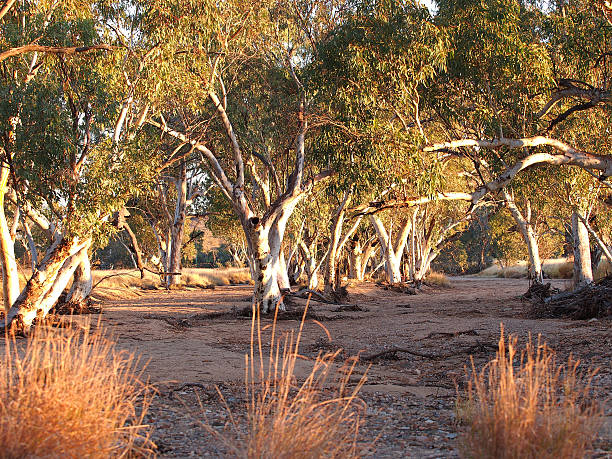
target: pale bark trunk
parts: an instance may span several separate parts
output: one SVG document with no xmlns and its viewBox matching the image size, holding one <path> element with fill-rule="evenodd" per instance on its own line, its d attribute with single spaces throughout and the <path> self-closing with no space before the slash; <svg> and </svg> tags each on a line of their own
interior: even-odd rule
<svg viewBox="0 0 612 459">
<path fill-rule="evenodd" d="M 14 250 L 14 243 L 10 233 L 10 229 L 6 218 L 4 206 L 5 197 L 7 190 L 7 184 L 9 176 L 9 166 L 3 165 L 0 170 L 0 262 L 2 270 L 3 299 L 5 309 L 9 308 L 13 305 L 20 293 L 19 281 L 17 265 Z"/>
<path fill-rule="evenodd" d="M 14 323 L 16 330 L 26 331 L 30 328 L 39 311 L 43 313 L 40 308 L 42 303 L 53 288 L 57 276 L 67 259 L 71 257 L 89 245 L 90 241 L 80 242 L 78 238 L 66 239 L 58 236 L 35 271 L 18 297 L 6 315 L 4 324 L 0 324 L 0 330 Z"/>
<path fill-rule="evenodd" d="M 277 266 L 277 272 L 279 287 L 281 291 L 291 291 L 291 286 L 289 278 L 287 266 L 284 253 L 281 249 L 280 251 Z"/>
<path fill-rule="evenodd" d="M 328 293 L 335 291 L 337 286 L 336 271 L 337 271 L 336 267 L 343 224 L 347 205 L 351 197 L 351 192 L 349 189 L 345 194 L 332 219 L 330 229 L 330 245 L 327 253 L 324 274 L 324 290 Z"/>
<path fill-rule="evenodd" d="M 531 223 L 531 212 L 528 203 L 527 216 L 523 215 L 516 204 L 512 195 L 504 188 L 503 192 L 505 200 L 509 210 L 519 229 L 527 246 L 529 258 L 529 277 L 536 282 L 543 283 L 542 265 L 536 236 Z"/>
<path fill-rule="evenodd" d="M 75 276 L 75 272 L 81 264 L 84 256 L 88 261 L 87 246 L 86 246 L 73 255 L 67 258 L 59 269 L 56 275 L 52 285 L 48 292 L 42 298 L 37 308 L 36 316 L 45 317 L 49 311 L 56 303 L 71 279 Z M 89 284 L 91 285 L 91 278 Z M 91 292 L 91 287 L 89 289 Z"/>
<path fill-rule="evenodd" d="M 402 282 L 401 269 L 401 264 L 402 254 L 405 248 L 408 234 L 412 225 L 408 219 L 401 228 L 396 240 L 395 244 L 392 243 L 391 234 L 388 234 L 381 220 L 375 215 L 370 215 L 371 222 L 374 227 L 378 237 L 384 259 L 387 276 L 387 281 L 392 284 Z"/>
<path fill-rule="evenodd" d="M 277 304 L 280 304 L 281 298 L 281 293 L 278 285 L 276 264 L 272 257 L 275 250 L 271 247 L 269 237 L 269 229 L 261 227 L 257 219 L 251 219 L 253 226 L 248 237 L 249 245 L 251 249 L 253 258 L 254 289 L 253 300 L 256 305 L 264 315 L 274 310 Z"/>
<path fill-rule="evenodd" d="M 22 222 L 28 245 L 29 253 L 30 251 L 31 265 L 31 269 L 33 273 L 36 268 L 38 260 L 38 251 L 30 229 L 28 224 L 25 218 L 23 217 Z"/>
<path fill-rule="evenodd" d="M 585 218 L 578 209 L 572 213 L 573 248 L 574 256 L 574 277 L 575 287 L 583 286 L 593 282 L 593 278 L 591 262 L 589 235 L 588 231 L 580 217 Z"/>
<path fill-rule="evenodd" d="M 78 266 L 74 269 L 73 283 L 65 302 L 76 306 L 81 306 L 85 304 L 91 292 L 93 283 L 90 260 L 87 246 L 79 252 Z"/>
<path fill-rule="evenodd" d="M 349 253 L 349 278 L 352 279 L 363 280 L 362 273 L 363 269 L 362 265 L 363 261 L 363 251 L 361 243 L 357 240 L 358 241 L 352 241 Z"/>
<path fill-rule="evenodd" d="M 363 256 L 362 263 L 362 267 L 359 278 L 360 280 L 364 280 L 368 266 L 370 260 L 372 256 L 374 256 L 377 249 L 375 242 L 370 243 L 372 244 L 367 245 Z"/>
<path fill-rule="evenodd" d="M 177 198 L 173 223 L 171 230 L 171 241 L 170 245 L 169 270 L 170 273 L 167 277 L 167 288 L 174 286 L 180 285 L 181 278 L 180 274 L 174 274 L 181 272 L 181 265 L 183 238 L 185 224 L 187 201 L 187 189 L 186 162 L 182 161 L 180 167 L 179 177 L 176 182 Z"/>
</svg>

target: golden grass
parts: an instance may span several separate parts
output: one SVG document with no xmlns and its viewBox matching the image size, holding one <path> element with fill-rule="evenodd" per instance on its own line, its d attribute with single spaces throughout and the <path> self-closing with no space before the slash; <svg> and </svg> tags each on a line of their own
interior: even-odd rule
<svg viewBox="0 0 612 459">
<path fill-rule="evenodd" d="M 122 270 L 94 270 L 92 273 L 94 285 L 102 280 L 92 294 L 96 297 L 102 299 L 133 298 L 139 295 L 139 290 L 144 289 L 148 290 L 162 288 L 160 276 L 146 271 L 144 279 L 141 279 L 139 270 L 120 269 Z M 221 268 L 217 269 L 199 268 L 184 268 L 181 278 L 182 286 L 186 287 L 207 288 L 226 285 L 247 284 L 252 282 L 248 268 Z"/>
<path fill-rule="evenodd" d="M 278 337 L 276 315 L 271 326 L 270 349 L 266 352 L 262 343 L 262 329 L 258 312 L 253 317 L 251 331 L 251 350 L 249 355 L 245 355 L 245 372 L 247 403 L 246 429 L 241 429 L 237 420 L 230 414 L 234 428 L 234 435 L 222 439 L 231 451 L 231 457 L 254 458 L 359 458 L 367 446 L 362 446 L 358 442 L 361 417 L 366 405 L 358 398 L 358 394 L 366 379 L 364 375 L 356 380 L 353 387 L 349 387 L 357 360 L 352 358 L 343 365 L 337 365 L 336 361 L 340 352 L 320 353 L 312 362 L 298 353 L 306 314 L 305 310 L 298 332 L 293 330 Z M 299 360 L 306 362 L 310 369 L 303 382 L 299 383 L 296 369 Z"/>
<path fill-rule="evenodd" d="M 577 370 L 579 362 L 570 357 L 566 365 L 557 365 L 554 352 L 545 344 L 538 343 L 534 346 L 530 340 L 517 359 L 517 338 L 510 336 L 506 340 L 502 330 L 496 358 L 480 371 L 476 371 L 472 361 L 472 373 L 465 400 L 458 399 L 458 417 L 467 424 L 467 428 L 460 438 L 460 450 L 464 458 L 536 458 L 540 459 L 579 458 L 584 457 L 596 435 L 601 422 L 601 412 L 594 400 L 590 388 L 590 382 L 594 372 L 581 373 Z"/>
<path fill-rule="evenodd" d="M 430 271 L 427 276 L 425 280 L 429 284 L 435 286 L 447 288 L 451 286 L 451 284 L 449 280 L 444 273 L 434 271 Z"/>
<path fill-rule="evenodd" d="M 136 361 L 130 356 L 116 350 L 113 343 L 99 331 L 92 332 L 89 327 L 79 328 L 71 326 L 66 329 L 50 329 L 40 325 L 25 343 L 8 338 L 4 339 L 5 354 L 3 364 L 0 368 L 0 456 L 6 458 L 45 457 L 80 458 L 101 458 L 135 456 L 152 456 L 147 427 L 141 424 L 148 405 L 149 391 L 135 371 Z"/>
<path fill-rule="evenodd" d="M 477 274 L 479 276 L 488 277 L 511 278 L 526 278 L 528 274 L 528 265 L 526 261 L 519 261 L 503 268 L 497 262 Z M 546 259 L 542 261 L 542 269 L 547 278 L 556 279 L 567 279 L 572 277 L 573 271 L 573 260 L 565 258 L 557 258 L 555 259 Z"/>
</svg>

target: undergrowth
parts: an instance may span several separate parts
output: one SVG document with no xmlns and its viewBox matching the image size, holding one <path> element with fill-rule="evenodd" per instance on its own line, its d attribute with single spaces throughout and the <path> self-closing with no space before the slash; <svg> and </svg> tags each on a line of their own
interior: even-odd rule
<svg viewBox="0 0 612 459">
<path fill-rule="evenodd" d="M 153 456 L 147 428 L 141 423 L 149 402 L 149 388 L 141 382 L 133 356 L 117 351 L 113 343 L 100 331 L 92 331 L 89 326 L 82 328 L 73 325 L 66 329 L 54 329 L 39 325 L 25 342 L 4 337 L 4 361 L 0 368 L 0 458 L 47 457 L 77 458 L 140 457 Z"/>
<path fill-rule="evenodd" d="M 361 457 L 364 451 L 372 446 L 359 444 L 359 430 L 365 405 L 357 396 L 366 379 L 364 375 L 352 381 L 357 359 L 351 359 L 343 364 L 336 363 L 341 351 L 321 353 L 313 360 L 300 355 L 299 348 L 308 307 L 306 307 L 299 329 L 281 333 L 277 329 L 277 310 L 272 324 L 268 350 L 263 349 L 262 330 L 259 313 L 254 309 L 251 330 L 251 352 L 245 356 L 245 373 L 247 404 L 246 426 L 241 426 L 238 418 L 229 413 L 233 424 L 233 433 L 222 438 L 231 453 L 231 457 L 253 458 L 352 458 Z M 300 383 L 298 373 L 307 373 Z"/>
<path fill-rule="evenodd" d="M 512 336 L 505 338 L 502 330 L 496 357 L 478 373 L 472 360 L 472 371 L 466 395 L 458 400 L 458 418 L 467 425 L 465 431 L 460 437 L 459 444 L 462 457 L 477 458 L 539 458 L 581 458 L 585 456 L 597 433 L 601 419 L 601 411 L 593 398 L 590 386 L 593 371 L 581 373 L 578 369 L 579 362 L 570 357 L 565 365 L 557 364 L 555 353 L 540 340 L 534 345 L 531 339 L 517 357 L 517 338 Z"/>
</svg>

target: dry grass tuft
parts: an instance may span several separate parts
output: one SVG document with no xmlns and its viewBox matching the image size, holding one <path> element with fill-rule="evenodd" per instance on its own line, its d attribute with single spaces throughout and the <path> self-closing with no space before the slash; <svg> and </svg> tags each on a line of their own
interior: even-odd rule
<svg viewBox="0 0 612 459">
<path fill-rule="evenodd" d="M 467 425 L 467 429 L 460 439 L 460 449 L 463 456 L 473 458 L 584 458 L 600 426 L 601 412 L 591 394 L 590 382 L 594 372 L 582 373 L 578 371 L 578 362 L 570 357 L 566 365 L 557 365 L 554 352 L 545 344 L 538 343 L 534 346 L 530 340 L 517 359 L 517 339 L 509 335 L 507 343 L 502 330 L 497 355 L 480 373 L 476 372 L 472 361 L 472 376 L 468 387 L 466 400 L 458 400 L 459 416 Z"/>
<path fill-rule="evenodd" d="M 10 458 L 36 457 L 97 458 L 136 456 L 144 457 L 153 456 L 147 428 L 141 423 L 150 398 L 148 387 L 141 382 L 135 370 L 136 363 L 132 356 L 115 350 L 114 343 L 106 338 L 100 331 L 92 332 L 89 327 L 79 328 L 72 326 L 67 329 L 50 329 L 40 325 L 24 343 L 6 337 L 4 343 L 5 350 L 4 363 L 0 368 L 0 456 Z"/>
<path fill-rule="evenodd" d="M 431 271 L 427 276 L 425 280 L 426 283 L 432 286 L 435 286 L 447 288 L 451 287 L 451 283 L 445 274 L 439 272 Z"/>
<path fill-rule="evenodd" d="M 330 353 L 320 353 L 312 362 L 299 354 L 299 347 L 306 315 L 306 308 L 298 333 L 293 330 L 277 337 L 276 316 L 272 325 L 269 352 L 264 351 L 259 314 L 254 315 L 252 323 L 250 355 L 245 356 L 246 367 L 245 372 L 246 381 L 247 411 L 246 429 L 241 429 L 236 419 L 232 418 L 237 439 L 224 438 L 225 443 L 232 450 L 232 457 L 251 458 L 359 458 L 367 447 L 358 443 L 361 417 L 366 405 L 358 398 L 358 393 L 365 382 L 365 375 L 358 379 L 353 387 L 349 387 L 357 359 L 352 359 L 343 365 L 335 364 L 341 350 Z M 302 383 L 298 383 L 298 375 L 301 371 L 306 375 Z"/>
</svg>

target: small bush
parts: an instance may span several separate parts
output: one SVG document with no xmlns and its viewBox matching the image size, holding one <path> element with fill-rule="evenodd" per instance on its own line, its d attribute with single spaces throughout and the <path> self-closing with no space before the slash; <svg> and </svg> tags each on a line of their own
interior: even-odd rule
<svg viewBox="0 0 612 459">
<path fill-rule="evenodd" d="M 427 276 L 425 280 L 426 283 L 433 286 L 448 288 L 452 285 L 449 280 L 444 273 L 437 272 L 431 271 Z"/>
<path fill-rule="evenodd" d="M 554 352 L 544 344 L 533 345 L 531 339 L 517 360 L 517 338 L 510 336 L 506 342 L 502 331 L 496 358 L 478 373 L 472 364 L 472 375 L 468 386 L 467 397 L 458 401 L 459 419 L 467 423 L 467 428 L 460 438 L 460 451 L 464 457 L 477 458 L 556 458 L 583 458 L 596 435 L 601 421 L 601 411 L 593 400 L 589 384 L 594 372 L 583 374 L 578 372 L 578 361 L 569 358 L 567 365 L 557 365 Z"/>
<path fill-rule="evenodd" d="M 231 457 L 254 458 L 360 458 L 365 447 L 358 444 L 361 414 L 366 407 L 357 395 L 365 381 L 365 375 L 358 379 L 354 387 L 348 388 L 357 359 L 353 359 L 341 367 L 335 363 L 340 351 L 318 355 L 310 364 L 310 371 L 302 383 L 297 382 L 296 367 L 299 359 L 308 360 L 299 355 L 299 346 L 306 313 L 306 309 L 298 332 L 290 331 L 280 338 L 276 333 L 276 316 L 272 326 L 269 353 L 265 351 L 262 342 L 259 314 L 252 322 L 251 345 L 250 355 L 245 356 L 246 368 L 247 419 L 245 429 L 240 428 L 236 419 L 230 413 L 236 435 L 223 440 L 232 452 Z"/>
<path fill-rule="evenodd" d="M 0 456 L 10 458 L 39 457 L 92 458 L 124 457 L 130 454 L 152 456 L 146 427 L 141 422 L 148 406 L 149 394 L 147 386 L 141 383 L 137 374 L 133 357 L 115 350 L 113 342 L 105 338 L 101 332 L 91 332 L 88 326 L 83 329 L 72 326 L 67 329 L 54 330 L 40 325 L 24 343 L 5 338 L 5 359 L 0 371 Z"/>
</svg>

